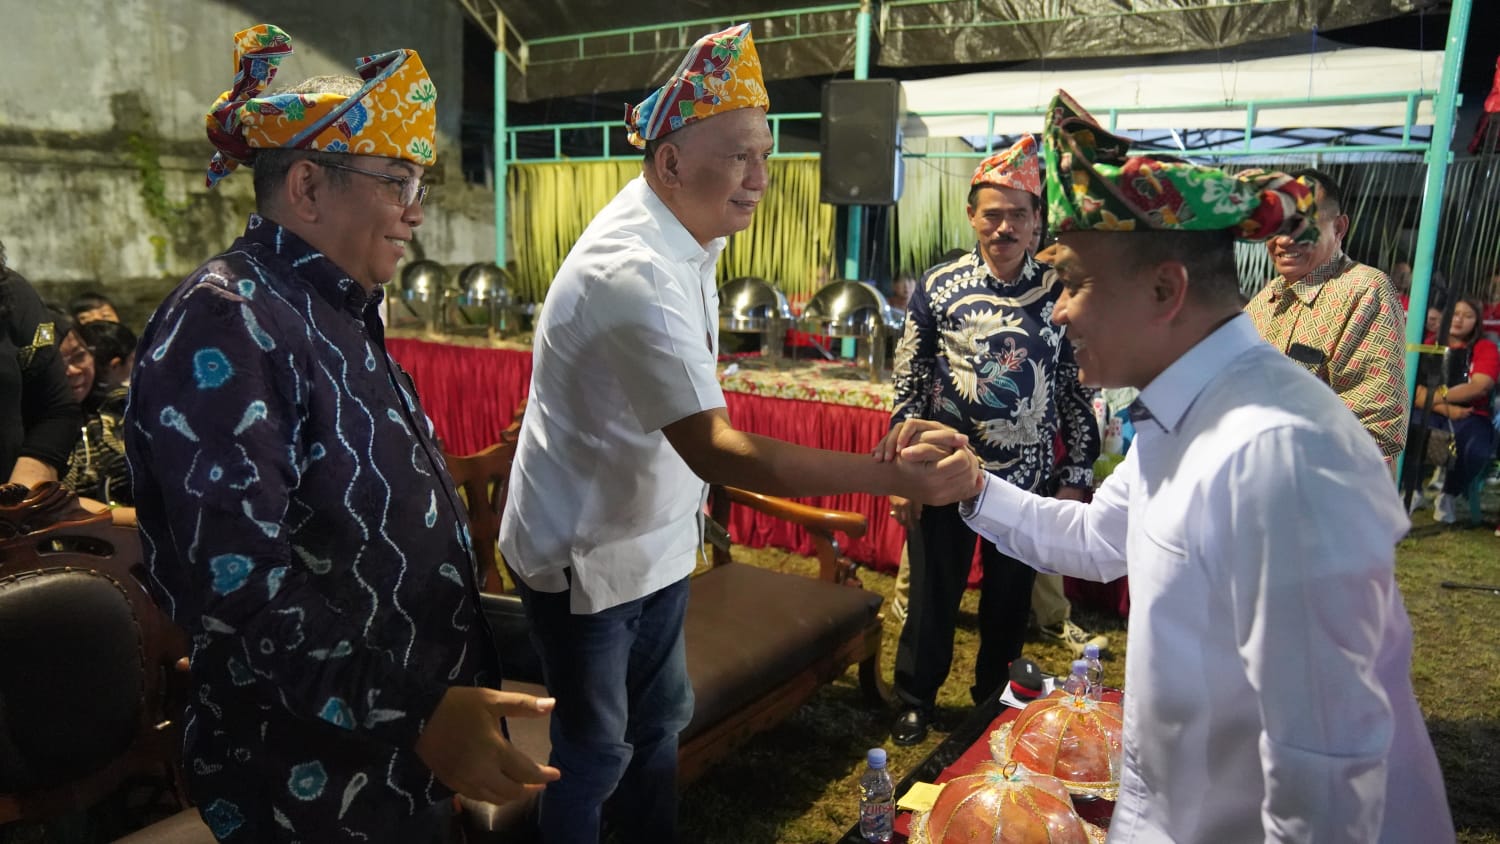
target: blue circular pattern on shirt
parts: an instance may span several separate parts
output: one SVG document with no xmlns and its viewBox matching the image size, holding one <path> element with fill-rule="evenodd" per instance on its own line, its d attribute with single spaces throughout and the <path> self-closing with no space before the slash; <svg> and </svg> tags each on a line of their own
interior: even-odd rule
<svg viewBox="0 0 1500 844">
<path fill-rule="evenodd" d="M 226 595 L 242 587 L 245 583 L 254 567 L 253 563 L 247 556 L 236 554 L 224 554 L 213 557 L 209 562 L 213 577 L 212 587 L 217 594 Z"/>
<path fill-rule="evenodd" d="M 346 729 L 351 729 L 355 726 L 352 712 L 343 699 L 336 697 L 329 697 L 320 713 L 320 717 L 327 722 Z"/>
<path fill-rule="evenodd" d="M 210 347 L 198 350 L 194 356 L 194 376 L 199 389 L 213 389 L 221 386 L 233 376 L 233 368 L 224 353 L 219 348 Z"/>
<path fill-rule="evenodd" d="M 328 778 L 325 769 L 318 760 L 293 766 L 288 783 L 288 788 L 292 795 L 300 800 L 307 801 L 315 800 L 322 794 Z"/>
<path fill-rule="evenodd" d="M 203 817 L 216 839 L 222 840 L 230 835 L 243 825 L 244 819 L 236 805 L 223 799 L 216 799 L 202 810 Z"/>
</svg>

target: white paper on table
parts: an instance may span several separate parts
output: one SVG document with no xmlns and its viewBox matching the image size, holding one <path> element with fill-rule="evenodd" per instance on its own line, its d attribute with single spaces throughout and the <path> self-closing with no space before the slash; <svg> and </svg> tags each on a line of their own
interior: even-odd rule
<svg viewBox="0 0 1500 844">
<path fill-rule="evenodd" d="M 1007 681 L 1000 698 L 1002 702 L 1011 707 L 1023 709 L 1029 704 L 1030 700 L 1023 700 L 1017 697 Z M 1052 693 L 1056 687 L 1056 681 L 1054 677 L 1044 677 L 1042 693 L 1037 698 L 1044 697 Z"/>
</svg>

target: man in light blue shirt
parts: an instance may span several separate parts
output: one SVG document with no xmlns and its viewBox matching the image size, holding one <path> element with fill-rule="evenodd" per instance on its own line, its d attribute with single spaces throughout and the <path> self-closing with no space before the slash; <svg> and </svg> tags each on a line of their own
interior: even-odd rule
<svg viewBox="0 0 1500 844">
<path fill-rule="evenodd" d="M 1050 216 L 1061 232 L 1056 266 L 1065 288 L 1052 318 L 1067 329 L 1085 377 L 1103 386 L 1142 388 L 1131 414 L 1138 433 L 1129 453 L 1088 504 L 1040 497 L 988 476 L 979 495 L 960 506 L 968 524 L 1007 554 L 1076 577 L 1104 581 L 1129 573 L 1131 594 L 1122 773 L 1110 833 L 1111 842 L 1452 842 L 1454 834 L 1437 761 L 1410 683 L 1412 632 L 1394 576 L 1394 545 L 1410 527 L 1377 446 L 1335 393 L 1261 339 L 1238 303 L 1232 241 L 1313 232 L 1311 191 L 1279 173 L 1242 180 L 1180 161 L 1128 155 L 1128 141 L 1109 135 L 1063 93 L 1051 108 L 1046 143 Z"/>
</svg>

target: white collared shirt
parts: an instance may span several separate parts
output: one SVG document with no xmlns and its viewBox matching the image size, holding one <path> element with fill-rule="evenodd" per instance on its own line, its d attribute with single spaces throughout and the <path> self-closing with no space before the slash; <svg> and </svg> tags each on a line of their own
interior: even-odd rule
<svg viewBox="0 0 1500 844">
<path fill-rule="evenodd" d="M 570 589 L 573 613 L 594 613 L 647 595 L 692 573 L 700 544 L 698 517 L 708 489 L 667 442 L 662 427 L 698 412 L 726 406 L 716 373 L 718 300 L 713 271 L 724 240 L 701 246 L 640 177 L 632 181 L 596 216 L 564 261 L 549 289 L 535 335 L 533 375 L 501 527 L 500 548 L 509 566 L 533 589 L 552 593 Z"/>
<path fill-rule="evenodd" d="M 1124 770 L 1110 832 L 1111 842 L 1451 842 L 1455 838 L 1437 761 L 1410 683 L 1412 632 L 1394 577 L 1394 545 L 1410 527 L 1378 448 L 1345 405 L 1325 385 L 1260 339 L 1249 317 L 1240 314 L 1181 357 L 1144 389 L 1139 398 L 1153 418 L 1139 421 L 1132 449 L 1088 504 L 1034 496 L 990 478 L 968 524 L 1001 549 L 1042 569 L 1104 582 L 1129 573 L 1131 604 L 1126 674 Z"/>
</svg>

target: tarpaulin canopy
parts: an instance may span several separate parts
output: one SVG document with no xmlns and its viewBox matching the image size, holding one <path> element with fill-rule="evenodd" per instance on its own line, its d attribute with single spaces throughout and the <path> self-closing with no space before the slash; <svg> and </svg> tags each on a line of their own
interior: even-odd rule
<svg viewBox="0 0 1500 844">
<path fill-rule="evenodd" d="M 733 0 L 729 2 L 642 0 L 632 3 L 601 3 L 596 0 L 458 0 L 494 38 L 501 17 L 508 31 L 507 46 L 516 71 L 507 76 L 507 95 L 512 101 L 524 102 L 613 91 L 648 90 L 660 84 L 676 67 L 690 46 L 703 35 L 745 21 L 751 22 L 764 76 L 768 80 L 834 75 L 854 68 L 859 0 L 837 0 L 815 6 L 783 0 Z"/>
<path fill-rule="evenodd" d="M 1430 0 L 1127 0 L 889 0 L 881 5 L 879 65 L 897 67 L 1091 56 L 1137 56 L 1229 47 L 1256 41 L 1362 24 L 1438 6 Z"/>
<path fill-rule="evenodd" d="M 1323 99 L 1314 106 L 1259 107 L 1256 121 L 1259 128 L 1404 126 L 1407 119 L 1405 101 L 1339 103 L 1335 98 L 1357 99 L 1360 95 L 1423 90 L 1435 94 L 1441 77 L 1444 52 L 1342 46 L 1324 40 L 1316 54 L 1273 56 L 1236 61 L 1184 62 L 1168 59 L 1111 68 L 1059 69 L 1036 62 L 1003 71 L 964 74 L 902 83 L 909 112 L 917 113 L 968 110 L 1024 111 L 1028 114 L 995 116 L 993 130 L 997 135 L 1040 131 L 1041 111 L 1060 87 L 1104 120 L 1110 107 L 1168 108 L 1188 105 L 1207 106 L 1252 100 Z M 1203 108 L 1118 114 L 1117 129 L 1219 128 L 1244 129 L 1246 121 L 1244 109 Z M 990 129 L 986 115 L 927 117 L 913 115 L 904 127 L 908 135 L 983 137 Z M 1433 121 L 1432 100 L 1419 99 L 1414 124 L 1430 125 Z"/>
<path fill-rule="evenodd" d="M 733 23 L 751 21 L 767 80 L 838 74 L 855 69 L 858 1 L 831 2 L 820 5 L 772 0 L 642 0 L 626 4 L 579 0 L 457 0 L 492 34 L 508 28 L 507 50 L 516 65 L 506 81 L 509 99 L 523 101 L 633 90 L 650 90 L 674 69 L 689 45 L 701 35 Z M 1377 21 L 1437 5 L 1435 0 L 1214 0 L 1015 0 L 888 0 L 880 5 L 872 57 L 878 66 L 903 67 L 981 63 L 1088 56 L 1131 56 L 1230 47 L 1262 40 Z"/>
</svg>

